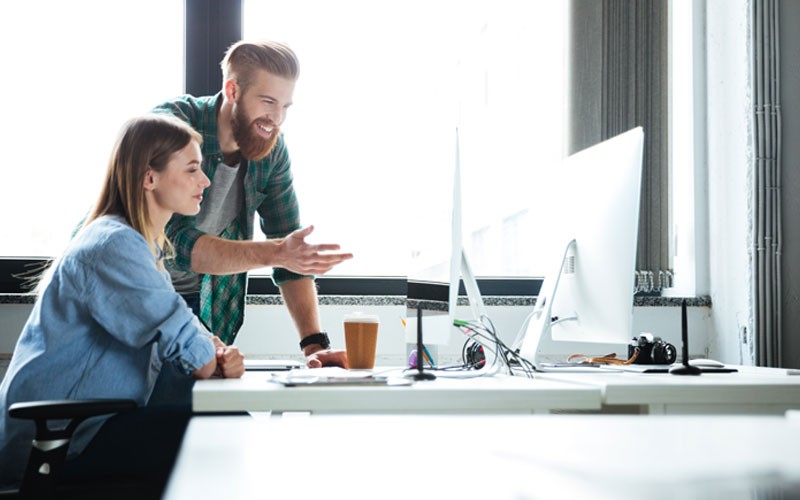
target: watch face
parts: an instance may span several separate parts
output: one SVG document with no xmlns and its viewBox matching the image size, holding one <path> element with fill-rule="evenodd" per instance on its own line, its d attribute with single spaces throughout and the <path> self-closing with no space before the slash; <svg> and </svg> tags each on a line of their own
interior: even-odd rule
<svg viewBox="0 0 800 500">
<path fill-rule="evenodd" d="M 323 333 L 322 332 L 320 341 L 321 339 L 320 345 L 325 349 L 326 349 L 330 347 L 330 341 L 328 336 L 327 333 Z"/>
</svg>

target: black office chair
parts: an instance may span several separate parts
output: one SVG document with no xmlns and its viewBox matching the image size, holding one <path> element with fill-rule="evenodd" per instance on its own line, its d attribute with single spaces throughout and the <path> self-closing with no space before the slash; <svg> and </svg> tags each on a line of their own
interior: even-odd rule
<svg viewBox="0 0 800 500">
<path fill-rule="evenodd" d="M 36 426 L 36 432 L 27 466 L 19 490 L 0 492 L 0 499 L 16 498 L 20 499 L 87 498 L 108 498 L 108 491 L 102 492 L 97 485 L 74 485 L 60 484 L 59 480 L 64 464 L 70 440 L 78 425 L 88 418 L 105 414 L 129 412 L 137 407 L 136 401 L 124 399 L 112 400 L 58 400 L 14 403 L 8 408 L 8 415 L 13 418 L 33 420 Z M 70 420 L 64 428 L 50 429 L 47 422 L 54 420 Z M 122 494 L 114 497 L 119 499 Z"/>
</svg>

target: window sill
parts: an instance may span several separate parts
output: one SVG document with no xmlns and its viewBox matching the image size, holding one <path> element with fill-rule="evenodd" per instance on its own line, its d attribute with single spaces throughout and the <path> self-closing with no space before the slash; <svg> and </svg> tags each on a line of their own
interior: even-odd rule
<svg viewBox="0 0 800 500">
<path fill-rule="evenodd" d="M 406 305 L 406 297 L 401 295 L 330 295 L 320 294 L 319 303 L 323 306 L 333 305 L 350 306 L 354 305 L 371 306 L 401 306 Z M 485 296 L 484 301 L 487 306 L 531 306 L 535 304 L 535 296 Z M 680 307 L 683 298 L 679 297 L 634 297 L 634 307 Z M 249 294 L 245 302 L 249 305 L 282 305 L 283 301 L 281 296 L 277 294 Z M 5 293 L 0 295 L 0 304 L 33 304 L 36 299 L 36 294 L 30 293 Z M 706 296 L 687 298 L 687 306 L 692 307 L 711 307 L 710 297 Z M 465 297 L 459 297 L 459 305 L 469 305 Z"/>
</svg>

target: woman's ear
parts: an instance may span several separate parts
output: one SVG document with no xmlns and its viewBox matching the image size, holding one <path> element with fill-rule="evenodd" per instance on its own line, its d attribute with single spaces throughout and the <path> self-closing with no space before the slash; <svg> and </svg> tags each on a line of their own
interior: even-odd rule
<svg viewBox="0 0 800 500">
<path fill-rule="evenodd" d="M 145 174 L 144 180 L 143 187 L 145 191 L 153 191 L 156 186 L 158 178 L 157 172 L 150 168 L 148 168 Z"/>
</svg>

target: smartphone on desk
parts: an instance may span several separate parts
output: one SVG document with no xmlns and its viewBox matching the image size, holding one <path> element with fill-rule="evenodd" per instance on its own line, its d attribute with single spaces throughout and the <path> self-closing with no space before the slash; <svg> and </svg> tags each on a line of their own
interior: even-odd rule
<svg viewBox="0 0 800 500">
<path fill-rule="evenodd" d="M 554 363 L 540 363 L 536 368 L 537 371 L 543 372 L 564 373 L 568 373 L 572 372 L 577 373 L 587 373 L 616 371 L 615 368 L 618 365 L 612 365 L 597 363 L 582 363 L 560 362 L 556 362 Z"/>
<path fill-rule="evenodd" d="M 251 359 L 245 358 L 244 363 L 246 371 L 287 371 L 295 369 L 305 368 L 305 364 L 302 362 L 294 360 L 268 359 Z"/>
<path fill-rule="evenodd" d="M 273 374 L 269 381 L 280 384 L 286 387 L 331 386 L 365 386 L 398 385 L 410 385 L 412 381 L 396 377 L 376 376 L 372 375 L 356 376 L 317 376 L 309 374 Z"/>
</svg>

